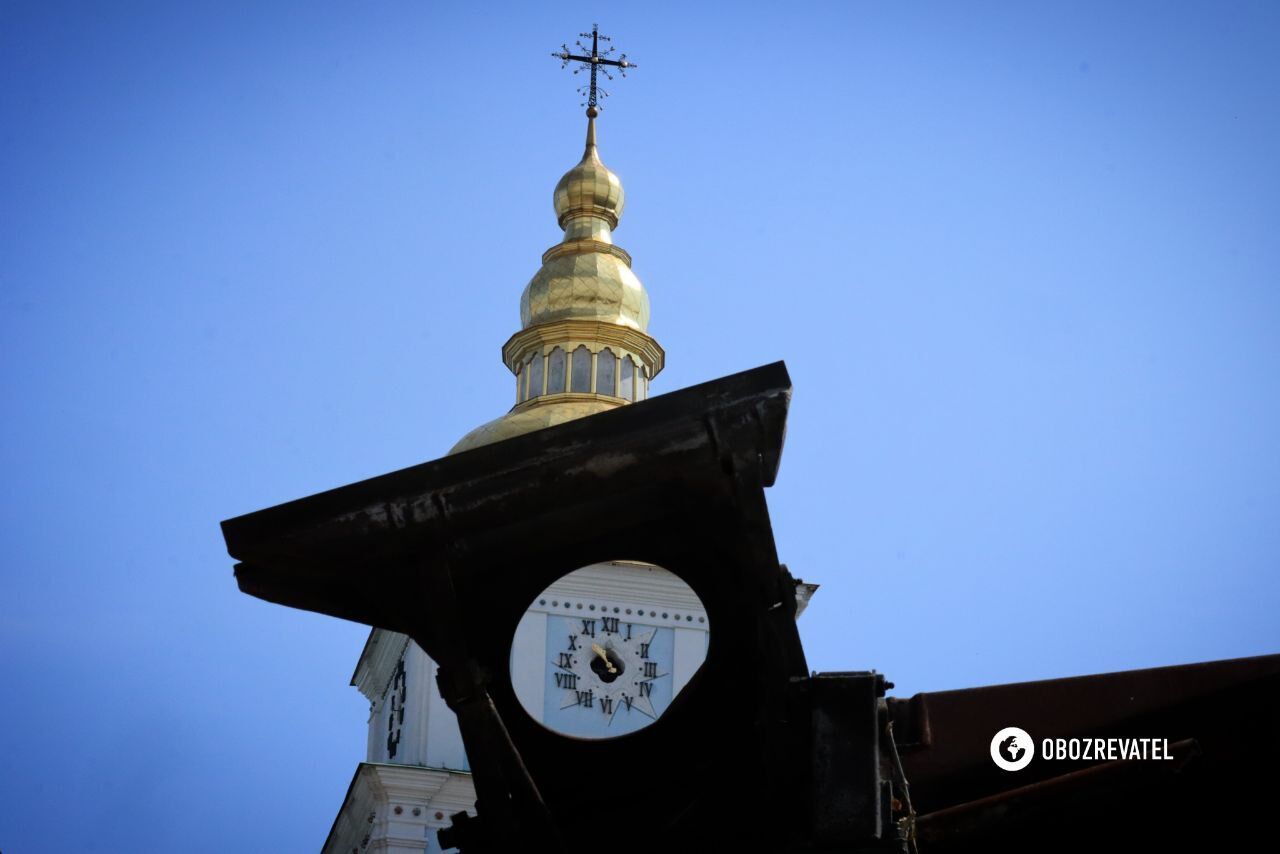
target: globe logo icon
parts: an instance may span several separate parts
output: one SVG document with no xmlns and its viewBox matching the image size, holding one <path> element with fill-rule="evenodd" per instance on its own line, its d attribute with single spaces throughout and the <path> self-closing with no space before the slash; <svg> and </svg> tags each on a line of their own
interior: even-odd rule
<svg viewBox="0 0 1280 854">
<path fill-rule="evenodd" d="M 1026 731 L 1017 727 L 1005 727 L 997 732 L 991 741 L 990 752 L 993 762 L 1004 771 L 1018 771 L 1026 767 L 1034 757 L 1035 747 L 1034 741 Z"/>
</svg>

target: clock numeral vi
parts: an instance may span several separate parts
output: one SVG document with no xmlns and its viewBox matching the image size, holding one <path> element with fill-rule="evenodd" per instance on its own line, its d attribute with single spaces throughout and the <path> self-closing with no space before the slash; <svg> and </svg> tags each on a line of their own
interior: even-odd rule
<svg viewBox="0 0 1280 854">
<path fill-rule="evenodd" d="M 612 714 L 613 702 L 613 698 L 607 696 L 600 698 L 600 706 L 602 714 L 608 715 Z"/>
</svg>

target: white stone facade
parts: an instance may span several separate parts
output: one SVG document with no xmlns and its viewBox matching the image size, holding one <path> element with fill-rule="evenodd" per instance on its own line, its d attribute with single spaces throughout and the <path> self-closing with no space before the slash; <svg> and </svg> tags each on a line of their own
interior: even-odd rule
<svg viewBox="0 0 1280 854">
<path fill-rule="evenodd" d="M 361 763 L 323 849 L 324 854 L 364 854 L 371 851 L 380 854 L 437 854 L 442 851 L 436 840 L 436 831 L 450 824 L 450 816 L 460 811 L 474 812 L 475 793 L 470 775 L 415 766 Z"/>
</svg>

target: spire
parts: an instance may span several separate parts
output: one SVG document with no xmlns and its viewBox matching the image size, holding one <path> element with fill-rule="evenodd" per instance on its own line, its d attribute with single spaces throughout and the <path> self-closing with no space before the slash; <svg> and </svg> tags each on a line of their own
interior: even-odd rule
<svg viewBox="0 0 1280 854">
<path fill-rule="evenodd" d="M 587 109 L 588 121 L 584 159 L 590 158 L 598 160 L 598 154 L 596 150 L 595 119 L 598 115 L 598 110 L 593 107 Z"/>
</svg>

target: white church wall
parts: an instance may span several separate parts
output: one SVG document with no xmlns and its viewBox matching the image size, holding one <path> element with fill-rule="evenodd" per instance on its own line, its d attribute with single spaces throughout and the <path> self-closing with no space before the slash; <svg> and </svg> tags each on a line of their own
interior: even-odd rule
<svg viewBox="0 0 1280 854">
<path fill-rule="evenodd" d="M 469 764 L 467 760 L 456 716 L 448 707 L 441 695 L 433 676 L 428 685 L 427 715 L 432 722 L 427 734 L 425 764 L 435 768 L 462 770 L 469 770 Z M 435 673 L 435 664 L 423 653 L 419 650 L 428 663 L 431 673 Z"/>
<path fill-rule="evenodd" d="M 322 849 L 323 854 L 416 854 L 442 851 L 436 839 L 436 831 L 450 824 L 451 815 L 464 811 L 474 814 L 475 791 L 470 775 L 434 770 L 415 766 L 363 763 L 358 768 L 337 818 Z"/>
</svg>

